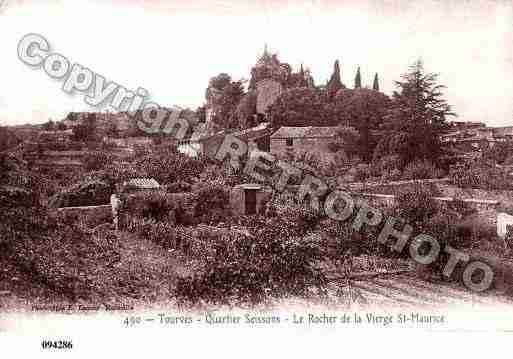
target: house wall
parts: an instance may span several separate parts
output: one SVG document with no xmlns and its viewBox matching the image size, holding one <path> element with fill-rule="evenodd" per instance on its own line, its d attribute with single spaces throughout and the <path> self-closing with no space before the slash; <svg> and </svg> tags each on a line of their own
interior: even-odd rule
<svg viewBox="0 0 513 359">
<path fill-rule="evenodd" d="M 295 154 L 306 153 L 318 155 L 320 160 L 324 160 L 333 161 L 334 157 L 334 153 L 329 149 L 329 145 L 334 139 L 326 137 L 328 138 L 293 138 L 293 146 L 286 146 L 286 139 L 282 138 L 270 138 L 270 152 L 279 157 L 288 153 Z"/>
</svg>

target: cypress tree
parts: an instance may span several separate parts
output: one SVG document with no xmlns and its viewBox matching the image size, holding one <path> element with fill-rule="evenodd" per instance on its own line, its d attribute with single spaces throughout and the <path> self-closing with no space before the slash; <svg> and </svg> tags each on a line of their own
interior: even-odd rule
<svg viewBox="0 0 513 359">
<path fill-rule="evenodd" d="M 378 73 L 376 73 L 374 79 L 373 86 L 373 90 L 378 91 L 380 90 L 378 77 Z"/>
<path fill-rule="evenodd" d="M 307 87 L 308 85 L 308 84 L 305 77 L 305 73 L 303 68 L 303 64 L 301 64 L 299 75 L 300 77 L 299 82 L 299 86 L 302 87 Z"/>
<path fill-rule="evenodd" d="M 336 60 L 334 66 L 334 70 L 332 75 L 327 85 L 327 90 L 329 98 L 333 98 L 336 93 L 341 89 L 345 87 L 344 86 L 341 81 L 341 78 L 339 62 L 340 61 Z"/>
<path fill-rule="evenodd" d="M 358 67 L 357 72 L 355 78 L 355 86 L 354 84 L 355 89 L 357 89 L 361 88 L 361 80 L 360 67 Z"/>
</svg>

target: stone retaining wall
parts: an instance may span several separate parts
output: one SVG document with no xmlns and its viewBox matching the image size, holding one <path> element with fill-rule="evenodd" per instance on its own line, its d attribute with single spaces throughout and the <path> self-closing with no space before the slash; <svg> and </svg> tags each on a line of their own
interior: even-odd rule
<svg viewBox="0 0 513 359">
<path fill-rule="evenodd" d="M 111 205 L 100 205 L 98 206 L 68 207 L 58 208 L 56 210 L 58 217 L 66 221 L 82 221 L 93 227 L 103 223 L 108 223 L 112 222 L 112 212 Z"/>
</svg>

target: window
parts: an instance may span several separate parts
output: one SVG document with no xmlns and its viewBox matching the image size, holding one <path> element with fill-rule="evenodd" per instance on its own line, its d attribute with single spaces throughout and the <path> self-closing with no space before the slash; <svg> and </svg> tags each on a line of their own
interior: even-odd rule
<svg viewBox="0 0 513 359">
<path fill-rule="evenodd" d="M 293 139 L 291 138 L 287 138 L 286 141 L 286 146 L 291 147 L 289 146 L 293 146 Z"/>
</svg>

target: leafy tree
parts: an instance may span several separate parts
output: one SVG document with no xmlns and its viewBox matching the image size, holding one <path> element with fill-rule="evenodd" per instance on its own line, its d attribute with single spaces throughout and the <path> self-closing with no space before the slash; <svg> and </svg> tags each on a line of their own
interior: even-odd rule
<svg viewBox="0 0 513 359">
<path fill-rule="evenodd" d="M 237 81 L 233 81 L 229 75 L 225 73 L 222 73 L 210 79 L 209 86 L 207 89 L 206 94 L 207 101 L 209 101 L 215 110 L 214 122 L 225 128 L 232 128 L 237 126 L 237 118 L 235 112 L 237 106 L 244 95 L 244 89 L 242 80 Z"/>
<path fill-rule="evenodd" d="M 77 121 L 78 119 L 78 114 L 74 112 L 70 112 L 66 117 L 65 121 L 71 121 L 69 122 Z"/>
<path fill-rule="evenodd" d="M 390 99 L 386 95 L 372 90 L 360 88 L 360 89 L 340 91 L 337 95 L 332 106 L 333 116 L 338 119 L 338 122 L 352 127 L 358 131 L 359 135 L 357 146 L 358 155 L 365 161 L 370 161 L 377 141 L 373 134 L 381 125 L 390 105 Z"/>
<path fill-rule="evenodd" d="M 205 106 L 198 106 L 196 110 L 196 116 L 198 120 L 198 122 L 203 123 L 206 121 L 206 110 Z"/>
<path fill-rule="evenodd" d="M 235 81 L 227 85 L 223 90 L 219 99 L 219 108 L 213 121 L 225 128 L 232 128 L 237 127 L 237 119 L 235 114 L 236 108 L 239 103 L 244 95 L 244 89 L 241 81 Z"/>
<path fill-rule="evenodd" d="M 189 182 L 198 177 L 204 168 L 204 161 L 192 158 L 184 154 L 178 152 L 175 147 L 161 147 L 158 152 L 143 154 L 135 159 L 134 167 L 137 173 L 144 173 L 146 176 L 154 178 L 161 184 L 166 185 L 181 180 Z"/>
<path fill-rule="evenodd" d="M 49 120 L 49 121 L 45 123 L 41 126 L 42 130 L 47 131 L 54 131 L 56 127 L 55 122 L 51 120 Z"/>
<path fill-rule="evenodd" d="M 416 159 L 428 159 L 436 163 L 442 154 L 439 136 L 447 127 L 446 118 L 450 116 L 455 116 L 450 107 L 444 99 L 442 91 L 445 87 L 437 83 L 437 74 L 425 73 L 422 62 L 418 60 L 410 67 L 410 71 L 402 76 L 403 81 L 396 81 L 396 85 L 400 90 L 394 92 L 391 107 L 385 116 L 383 128 L 389 133 L 383 139 L 388 144 L 383 144 L 380 148 L 399 155 L 408 163 Z"/>
<path fill-rule="evenodd" d="M 334 126 L 338 125 L 338 121 L 332 117 L 332 112 L 330 111 L 325 97 L 321 91 L 314 88 L 299 87 L 284 91 L 268 109 L 268 113 L 272 119 L 271 122 L 273 127 L 290 126 Z"/>
<path fill-rule="evenodd" d="M 335 141 L 330 145 L 330 149 L 335 152 L 343 151 L 347 157 L 352 157 L 356 155 L 360 155 L 360 151 L 359 147 L 360 141 L 360 134 L 355 129 L 348 127 L 340 126 L 337 130 L 337 137 Z"/>
<path fill-rule="evenodd" d="M 223 90 L 226 86 L 232 82 L 231 76 L 226 73 L 220 73 L 220 74 L 211 78 L 209 82 L 209 88 L 214 88 L 219 90 Z"/>
<path fill-rule="evenodd" d="M 73 136 L 75 140 L 80 141 L 92 141 L 96 139 L 97 130 L 96 117 L 95 113 L 90 113 L 80 123 L 73 127 Z"/>
<path fill-rule="evenodd" d="M 358 67 L 357 72 L 355 77 L 355 81 L 354 88 L 357 89 L 361 88 L 362 87 L 361 80 L 360 67 Z"/>
<path fill-rule="evenodd" d="M 238 123 L 238 127 L 243 129 L 258 125 L 257 121 L 255 119 L 256 111 L 257 94 L 255 90 L 249 90 L 242 98 L 236 108 L 235 113 Z"/>
<path fill-rule="evenodd" d="M 59 131 L 63 131 L 67 130 L 67 127 L 65 123 L 63 122 L 58 122 L 56 128 Z"/>
</svg>

